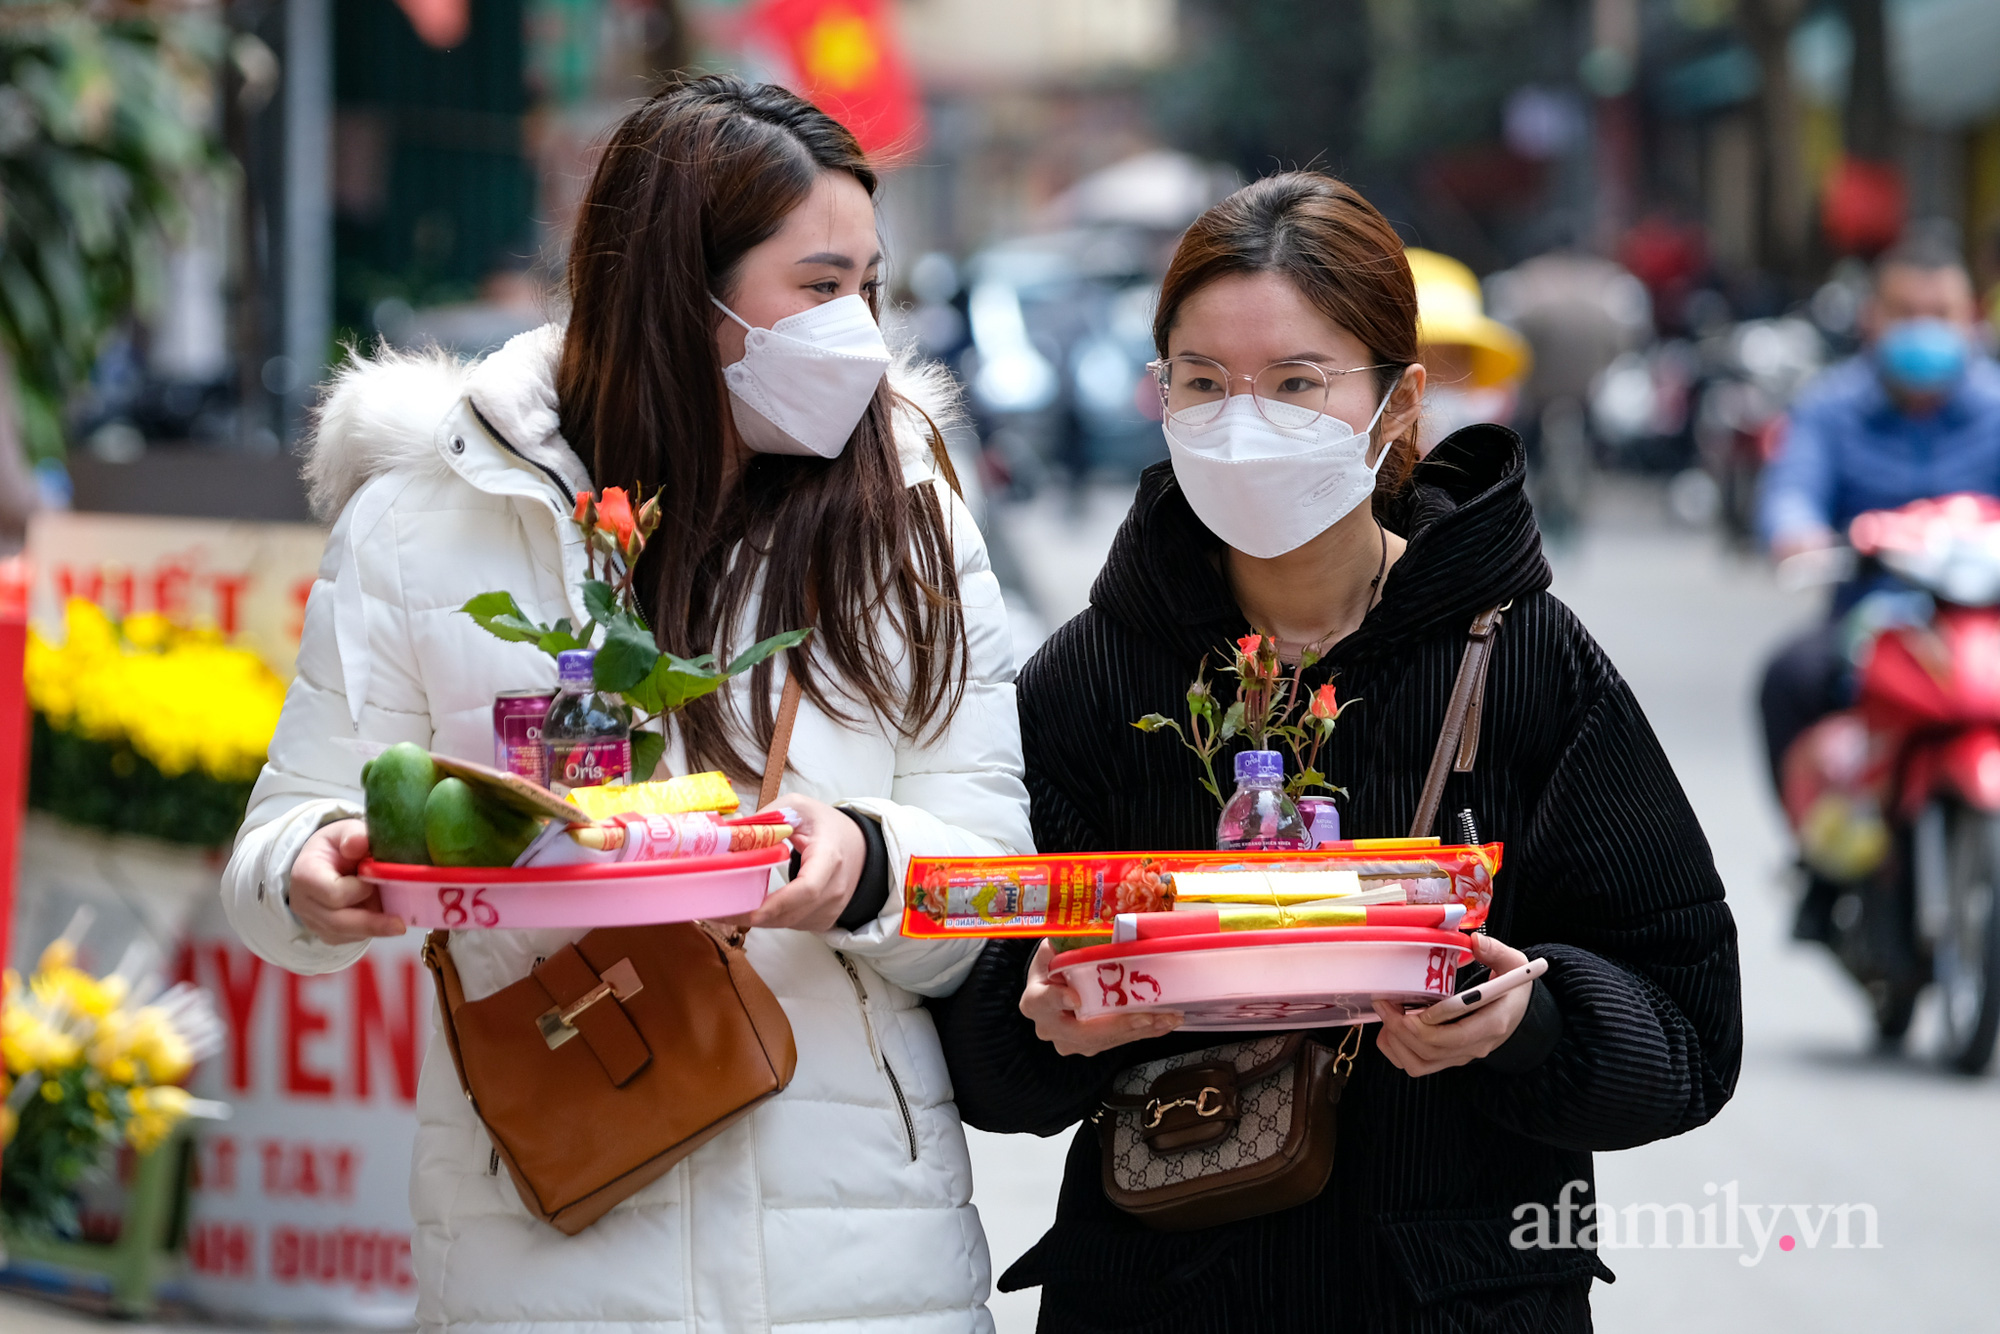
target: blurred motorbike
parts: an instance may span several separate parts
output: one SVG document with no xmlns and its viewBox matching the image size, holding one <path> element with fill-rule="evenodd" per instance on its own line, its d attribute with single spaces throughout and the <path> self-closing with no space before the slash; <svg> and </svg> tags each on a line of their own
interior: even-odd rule
<svg viewBox="0 0 2000 1334">
<path fill-rule="evenodd" d="M 1782 443 L 1786 414 L 1800 387 L 1826 363 L 1826 342 L 1808 319 L 1784 317 L 1747 320 L 1721 327 L 1696 341 L 1669 339 L 1618 357 L 1594 380 L 1590 405 L 1592 430 L 1614 464 L 1633 471 L 1675 473 L 1669 496 L 1676 514 L 1692 524 L 1718 523 L 1732 542 L 1747 546 L 1753 539 L 1756 497 L 1762 472 Z"/>
<path fill-rule="evenodd" d="M 1990 1064 L 2000 1032 L 2000 622 L 2000 499 L 1962 494 L 1860 515 L 1849 528 L 1850 550 L 1818 554 L 1820 581 L 1885 573 L 1894 578 L 1862 598 L 1843 623 L 1856 686 L 1853 707 L 1814 723 L 1787 751 L 1782 766 L 1782 801 L 1806 870 L 1833 893 L 1827 942 L 1850 974 L 1868 990 L 1879 1035 L 1890 1043 L 1904 1038 L 1923 988 L 1936 985 L 1942 1018 L 1942 1056 L 1955 1069 L 1978 1074 Z"/>
<path fill-rule="evenodd" d="M 1787 317 L 1744 321 L 1702 348 L 1704 375 L 1692 424 L 1700 464 L 1716 484 L 1719 516 L 1727 537 L 1745 547 L 1754 540 L 1756 499 L 1761 473 L 1782 444 L 1787 412 L 1799 388 L 1826 363 L 1826 347 L 1819 330 L 1805 318 Z"/>
</svg>

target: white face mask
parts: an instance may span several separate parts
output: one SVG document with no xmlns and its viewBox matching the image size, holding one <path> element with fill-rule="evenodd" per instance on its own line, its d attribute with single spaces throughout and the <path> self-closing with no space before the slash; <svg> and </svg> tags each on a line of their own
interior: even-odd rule
<svg viewBox="0 0 2000 1334">
<path fill-rule="evenodd" d="M 861 296 L 849 294 L 778 321 L 769 329 L 755 328 L 712 295 L 713 304 L 746 329 L 744 358 L 724 368 L 736 429 L 747 447 L 754 452 L 834 458 L 841 454 L 872 399 L 891 359 L 874 316 Z"/>
<path fill-rule="evenodd" d="M 1207 527 L 1231 547 L 1257 558 L 1272 558 L 1304 545 L 1371 497 L 1381 460 L 1367 464 L 1370 434 L 1387 405 L 1393 386 L 1361 431 L 1326 413 L 1299 429 L 1279 428 L 1260 415 L 1249 394 L 1231 395 L 1213 419 L 1194 425 L 1170 415 L 1162 425 L 1176 477 L 1192 509 Z"/>
</svg>

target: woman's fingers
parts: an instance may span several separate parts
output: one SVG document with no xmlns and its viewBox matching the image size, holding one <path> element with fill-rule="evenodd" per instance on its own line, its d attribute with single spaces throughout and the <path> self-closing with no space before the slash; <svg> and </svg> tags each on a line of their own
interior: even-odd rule
<svg viewBox="0 0 2000 1334">
<path fill-rule="evenodd" d="M 751 927 L 797 929 L 820 932 L 832 929 L 855 892 L 867 848 L 852 818 L 836 808 L 801 794 L 784 792 L 771 805 L 790 809 L 799 819 L 792 840 L 801 857 L 798 873 L 740 921 Z"/>
<path fill-rule="evenodd" d="M 330 944 L 345 944 L 370 938 L 402 935 L 408 927 L 400 917 L 383 912 L 379 892 L 352 875 L 305 881 L 303 886 L 295 871 L 291 903 L 294 914 L 318 937 Z"/>
<path fill-rule="evenodd" d="M 370 843 L 365 824 L 355 820 L 343 820 L 326 827 L 331 835 L 329 841 L 335 864 L 342 875 L 351 874 L 370 853 Z"/>
<path fill-rule="evenodd" d="M 1487 935 L 1475 933 L 1471 938 L 1475 960 L 1487 966 L 1491 974 L 1495 976 L 1526 965 L 1529 961 L 1528 956 L 1519 950 Z"/>
<path fill-rule="evenodd" d="M 362 908 L 335 910 L 325 915 L 323 927 L 315 928 L 315 934 L 333 944 L 344 944 L 366 939 L 399 936 L 406 932 L 407 926 L 400 917 Z"/>
<path fill-rule="evenodd" d="M 1132 1042 L 1163 1035 L 1180 1026 L 1181 1015 L 1157 1012 L 1148 1014 L 1107 1016 L 1085 1019 L 1071 1018 L 1051 1024 L 1037 1023 L 1037 1035 L 1050 1042 L 1060 1054 L 1092 1056 Z"/>
<path fill-rule="evenodd" d="M 379 892 L 352 874 L 370 849 L 366 829 L 362 821 L 350 819 L 331 823 L 313 834 L 294 862 L 289 897 L 292 912 L 316 937 L 330 944 L 345 944 L 372 938 L 404 934 L 407 925 L 399 917 L 382 912 Z"/>
<path fill-rule="evenodd" d="M 1054 954 L 1052 943 L 1044 940 L 1033 958 L 1019 1008 L 1034 1023 L 1037 1035 L 1054 1046 L 1061 1055 L 1095 1055 L 1118 1046 L 1170 1032 L 1181 1025 L 1184 1016 L 1174 1012 L 1151 1012 L 1079 1018 L 1080 999 L 1072 988 L 1051 978 L 1050 969 Z"/>
<path fill-rule="evenodd" d="M 1381 1020 L 1378 1046 L 1395 1065 L 1412 1075 L 1423 1075 L 1465 1064 L 1489 1054 L 1509 1038 L 1526 1011 L 1529 988 L 1521 988 L 1462 1018 L 1447 1024 L 1432 1025 L 1386 1001 L 1377 1001 L 1374 1007 Z"/>
</svg>

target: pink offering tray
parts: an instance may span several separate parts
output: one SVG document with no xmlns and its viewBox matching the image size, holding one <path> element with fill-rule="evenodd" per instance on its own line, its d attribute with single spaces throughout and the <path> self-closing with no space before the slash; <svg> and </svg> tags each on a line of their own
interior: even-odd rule
<svg viewBox="0 0 2000 1334">
<path fill-rule="evenodd" d="M 1464 933 L 1425 928 L 1356 926 L 1227 932 L 1167 937 L 1086 947 L 1057 955 L 1050 971 L 1079 994 L 1079 1017 L 1164 1010 L 1184 1013 L 1186 1030 L 1245 1031 L 1349 1025 L 1377 1020 L 1372 1004 L 1377 998 L 1403 1004 L 1431 1004 L 1453 993 L 1457 968 L 1470 960 L 1473 951 Z"/>
<path fill-rule="evenodd" d="M 789 843 L 772 847 L 710 856 L 619 863 L 518 868 L 435 866 L 363 861 L 358 876 L 379 889 L 385 911 L 416 927 L 453 929 L 594 928 L 723 918 L 752 911 L 766 899 L 770 869 L 790 859 Z"/>
</svg>

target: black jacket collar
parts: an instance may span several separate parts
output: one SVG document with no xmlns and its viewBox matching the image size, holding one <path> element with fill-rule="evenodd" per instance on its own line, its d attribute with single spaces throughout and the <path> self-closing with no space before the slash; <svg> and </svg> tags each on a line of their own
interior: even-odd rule
<svg viewBox="0 0 2000 1334">
<path fill-rule="evenodd" d="M 1456 634 L 1479 611 L 1547 589 L 1551 577 L 1523 485 L 1526 463 L 1518 436 L 1503 427 L 1484 425 L 1465 428 L 1446 439 L 1417 467 L 1406 490 L 1387 508 L 1386 525 L 1408 539 L 1409 548 L 1390 573 L 1381 599 L 1356 634 L 1340 646 L 1341 655 L 1388 650 L 1446 628 Z M 1168 463 L 1159 463 L 1142 474 L 1137 496 L 1091 591 L 1091 604 L 1135 633 L 1175 653 L 1198 658 L 1248 629 L 1217 561 L 1223 544 L 1194 516 Z"/>
</svg>

